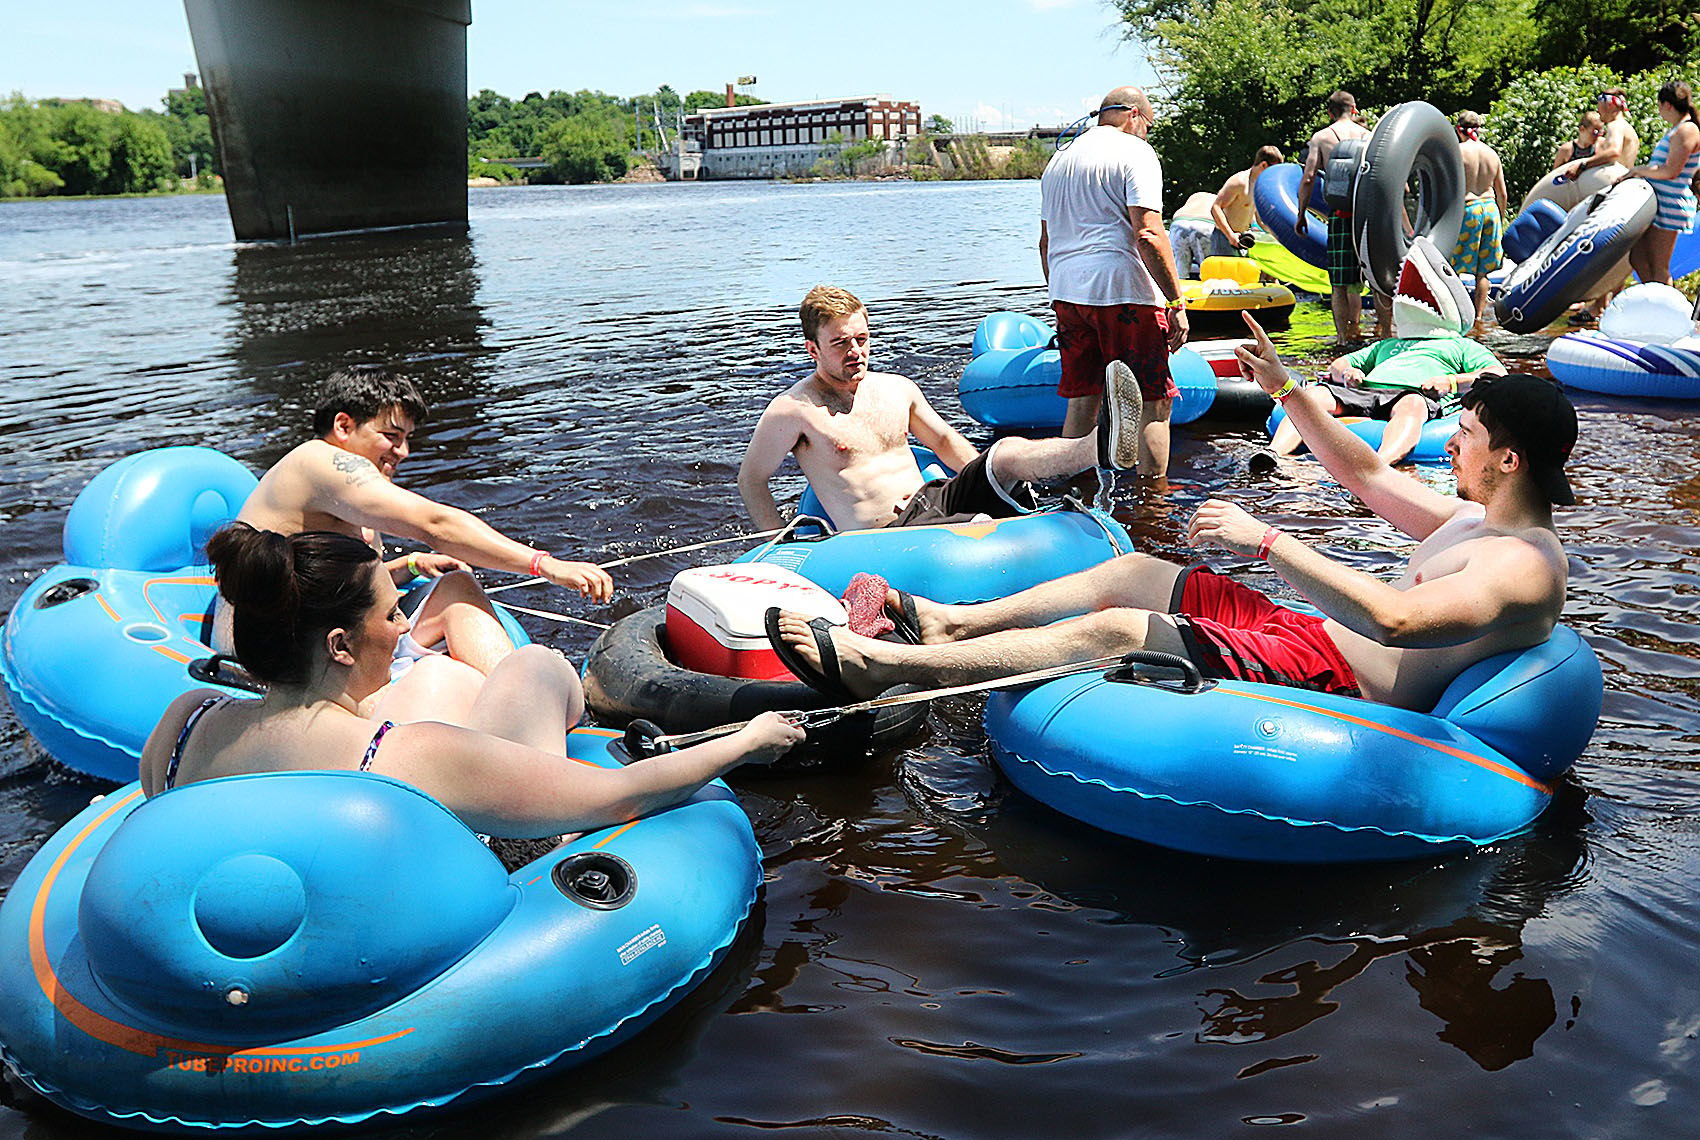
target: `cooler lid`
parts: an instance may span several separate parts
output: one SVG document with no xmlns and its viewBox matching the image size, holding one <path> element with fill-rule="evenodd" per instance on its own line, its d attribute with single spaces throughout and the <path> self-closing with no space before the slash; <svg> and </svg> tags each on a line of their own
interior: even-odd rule
<svg viewBox="0 0 1700 1140">
<path fill-rule="evenodd" d="M 825 618 L 835 623 L 846 623 L 849 617 L 841 602 L 827 590 L 790 569 L 766 563 L 736 563 L 688 569 L 676 575 L 669 589 L 667 603 L 706 630 L 716 631 L 728 638 L 767 643 L 763 617 L 770 606 Z"/>
</svg>

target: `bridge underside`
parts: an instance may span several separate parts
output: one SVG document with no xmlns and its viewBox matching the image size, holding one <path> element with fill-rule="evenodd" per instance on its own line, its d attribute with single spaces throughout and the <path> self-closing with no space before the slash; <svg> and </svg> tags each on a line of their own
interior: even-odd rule
<svg viewBox="0 0 1700 1140">
<path fill-rule="evenodd" d="M 278 240 L 340 231 L 425 224 L 465 224 L 467 219 L 466 162 L 466 38 L 471 0 L 184 0 L 223 171 L 228 206 L 238 240 Z"/>
</svg>

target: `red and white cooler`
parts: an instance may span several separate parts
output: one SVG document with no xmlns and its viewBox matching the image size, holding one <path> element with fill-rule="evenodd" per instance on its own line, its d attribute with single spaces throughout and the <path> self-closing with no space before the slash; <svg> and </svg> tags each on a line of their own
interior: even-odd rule
<svg viewBox="0 0 1700 1140">
<path fill-rule="evenodd" d="M 668 593 L 665 619 L 666 639 L 675 663 L 687 669 L 721 676 L 765 680 L 795 679 L 773 652 L 764 627 L 764 614 L 770 606 L 825 618 L 840 625 L 849 619 L 840 600 L 821 587 L 785 567 L 754 563 L 736 563 L 685 570 L 674 577 Z"/>
<path fill-rule="evenodd" d="M 1222 338 L 1191 341 L 1186 345 L 1206 360 L 1219 380 L 1241 378 L 1242 372 L 1234 350 L 1241 346 L 1255 346 L 1255 341 L 1245 338 Z"/>
</svg>

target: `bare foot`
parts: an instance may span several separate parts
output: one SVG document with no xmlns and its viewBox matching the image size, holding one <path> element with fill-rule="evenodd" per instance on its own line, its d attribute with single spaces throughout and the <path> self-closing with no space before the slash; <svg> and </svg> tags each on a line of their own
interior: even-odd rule
<svg viewBox="0 0 1700 1140">
<path fill-rule="evenodd" d="M 831 628 L 831 644 L 837 655 L 838 673 L 845 687 L 859 698 L 870 698 L 896 681 L 884 680 L 869 674 L 879 672 L 881 668 L 870 661 L 870 652 L 877 653 L 879 648 L 889 644 L 857 634 L 846 626 L 839 625 Z M 810 616 L 782 610 L 778 619 L 780 635 L 801 660 L 816 670 L 831 675 L 822 660 L 814 629 L 809 626 Z"/>
</svg>

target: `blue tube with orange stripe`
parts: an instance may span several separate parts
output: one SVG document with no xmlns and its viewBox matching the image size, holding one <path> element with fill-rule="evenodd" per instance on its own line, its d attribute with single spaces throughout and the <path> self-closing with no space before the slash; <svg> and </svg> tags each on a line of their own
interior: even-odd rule
<svg viewBox="0 0 1700 1140">
<path fill-rule="evenodd" d="M 419 789 L 375 773 L 298 771 L 194 782 L 146 800 L 134 783 L 92 804 L 51 838 L 26 866 L 0 907 L 0 1054 L 29 1086 L 69 1111 L 107 1124 L 161 1131 L 262 1130 L 356 1124 L 473 1100 L 517 1082 L 577 1064 L 631 1037 L 702 982 L 727 953 L 758 896 L 761 860 L 748 819 L 724 784 L 712 782 L 683 804 L 632 823 L 585 834 L 511 874 L 460 820 Z M 569 757 L 606 768 L 622 763 L 615 732 L 580 728 L 568 736 Z"/>
<path fill-rule="evenodd" d="M 90 481 L 70 507 L 64 529 L 65 562 L 42 573 L 17 600 L 0 631 L 0 677 L 18 719 L 56 760 L 79 772 L 116 783 L 134 780 L 142 745 L 170 702 L 187 690 L 216 685 L 216 677 L 192 675 L 191 666 L 212 656 L 209 614 L 217 590 L 204 556 L 204 544 L 212 532 L 235 516 L 258 481 L 243 465 L 219 452 L 204 447 L 167 447 L 137 453 L 111 464 Z M 499 613 L 516 644 L 530 640 L 508 614 Z M 226 689 L 234 696 L 254 696 L 243 689 Z"/>
<path fill-rule="evenodd" d="M 1117 834 L 1200 854 L 1273 862 L 1338 862 L 1419 858 L 1491 843 L 1526 829 L 1552 800 L 1554 786 L 1587 745 L 1602 707 L 1603 684 L 1597 656 L 1573 631 L 1560 625 L 1543 645 L 1478 662 L 1455 679 L 1433 711 L 1422 713 L 1357 699 L 1257 683 L 1221 680 L 1195 693 L 1092 674 L 1069 677 L 1021 691 L 993 693 L 984 718 L 994 755 L 1013 785 L 1062 812 Z"/>
</svg>

